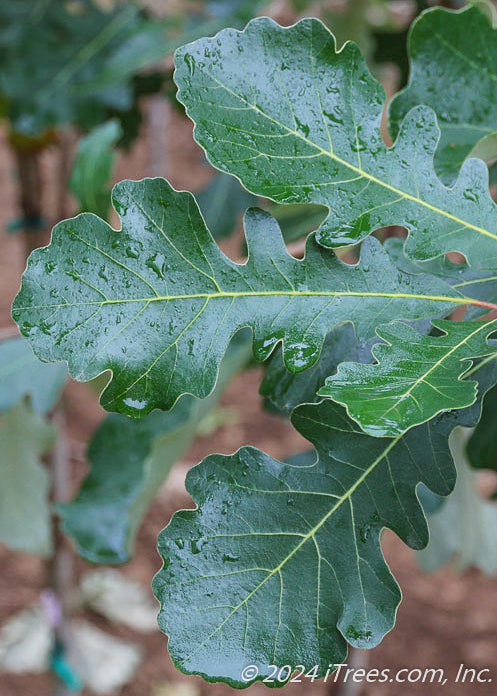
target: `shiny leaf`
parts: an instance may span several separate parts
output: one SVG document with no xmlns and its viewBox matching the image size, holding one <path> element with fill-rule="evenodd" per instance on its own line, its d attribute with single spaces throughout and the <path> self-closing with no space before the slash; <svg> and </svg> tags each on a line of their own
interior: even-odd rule
<svg viewBox="0 0 497 696">
<path fill-rule="evenodd" d="M 416 19 L 411 28 L 408 43 L 410 58 L 410 76 L 408 86 L 395 96 L 390 105 L 390 124 L 394 137 L 399 133 L 403 119 L 411 108 L 421 104 L 428 105 L 436 112 L 441 132 L 441 137 L 435 157 L 435 169 L 443 180 L 449 183 L 455 179 L 462 163 L 482 138 L 494 134 L 497 130 L 497 30 L 491 26 L 489 19 L 478 7 L 468 6 L 456 12 L 439 7 L 423 13 Z M 482 156 L 485 152 L 479 151 L 476 156 Z"/>
<path fill-rule="evenodd" d="M 455 473 L 447 441 L 448 435 L 458 421 L 473 422 L 475 409 L 443 416 L 395 438 L 372 438 L 364 434 L 339 405 L 326 401 L 320 404 L 299 406 L 293 413 L 293 424 L 316 448 L 320 457 L 311 466 L 284 464 L 249 446 L 230 456 L 211 455 L 187 474 L 187 487 L 198 507 L 177 512 L 159 538 L 159 550 L 165 563 L 154 581 L 154 591 L 162 606 L 158 624 L 169 636 L 169 651 L 177 667 L 187 673 L 196 673 L 211 681 L 222 680 L 237 688 L 246 685 L 240 677 L 243 666 L 257 665 L 260 680 L 268 675 L 271 665 L 317 664 L 322 678 L 330 664 L 344 662 L 347 642 L 357 647 L 374 647 L 393 624 L 401 593 L 381 553 L 380 536 L 383 527 L 390 527 L 411 547 L 420 549 L 429 541 L 426 521 L 415 491 L 420 480 L 437 494 L 447 495 L 455 483 Z"/>
<path fill-rule="evenodd" d="M 209 397 L 201 401 L 185 394 L 168 413 L 155 412 L 138 421 L 121 415 L 109 415 L 98 428 L 89 445 L 88 456 L 90 471 L 73 501 L 57 507 L 63 522 L 63 531 L 73 538 L 82 557 L 94 563 L 123 563 L 132 557 L 137 533 L 148 506 L 167 477 L 173 464 L 185 455 L 194 437 L 198 424 L 209 409 L 216 403 L 229 380 L 245 363 L 250 353 L 249 336 L 244 332 L 233 339 L 223 360 L 216 388 Z"/>
<path fill-rule="evenodd" d="M 213 166 L 237 176 L 251 192 L 284 203 L 315 203 L 327 206 L 331 211 L 316 234 L 319 244 L 334 247 L 356 243 L 378 228 L 389 225 L 403 225 L 411 232 L 406 243 L 407 254 L 425 260 L 449 251 L 461 251 L 473 267 L 495 268 L 497 264 L 497 208 L 488 191 L 488 171 L 483 161 L 472 159 L 465 162 L 453 188 L 446 188 L 436 176 L 433 163 L 439 132 L 432 109 L 423 105 L 411 110 L 404 120 L 393 148 L 386 148 L 379 131 L 385 91 L 371 75 L 356 45 L 349 42 L 337 53 L 333 36 L 319 20 L 307 19 L 285 29 L 266 17 L 252 20 L 243 32 L 226 29 L 213 38 L 201 39 L 176 51 L 175 80 L 179 87 L 178 97 L 195 123 L 195 137 L 207 153 Z"/>
<path fill-rule="evenodd" d="M 483 468 L 492 469 L 497 471 L 497 387 L 494 387 L 486 396 L 483 403 L 482 416 L 467 444 L 467 448 L 468 456 L 471 466 L 482 469 Z"/>
<path fill-rule="evenodd" d="M 265 212 L 251 208 L 244 219 L 250 259 L 244 264 L 234 263 L 222 253 L 207 230 L 191 194 L 176 191 L 163 179 L 146 179 L 140 182 L 123 181 L 114 188 L 113 202 L 123 221 L 120 233 L 95 216 L 84 214 L 55 226 L 50 245 L 31 254 L 21 289 L 13 305 L 13 316 L 39 357 L 47 361 L 67 359 L 72 376 L 86 381 L 109 369 L 114 375 L 100 399 L 105 409 L 141 416 L 156 408 L 169 409 L 184 392 L 203 398 L 212 391 L 221 359 L 232 335 L 246 325 L 253 327 L 255 358 L 265 360 L 281 341 L 285 365 L 293 373 L 311 366 L 318 358 L 325 334 L 336 325 L 353 321 L 360 341 L 374 336 L 374 327 L 393 316 L 412 320 L 449 311 L 467 300 L 440 279 L 403 274 L 390 261 L 379 243 L 372 238 L 363 248 L 359 265 L 349 266 L 309 238 L 306 257 L 301 262 L 287 253 L 277 223 Z"/>
<path fill-rule="evenodd" d="M 465 263 L 454 263 L 446 256 L 422 262 L 412 260 L 407 258 L 403 250 L 403 239 L 391 237 L 385 240 L 384 247 L 392 260 L 398 268 L 407 273 L 416 274 L 423 273 L 441 277 L 455 289 L 465 295 L 477 300 L 488 301 L 497 304 L 497 274 L 495 270 L 481 270 L 473 269 Z M 475 305 L 467 307 L 464 317 L 466 319 L 476 319 L 488 313 L 488 308 Z"/>
<path fill-rule="evenodd" d="M 297 374 L 291 373 L 285 368 L 280 351 L 275 352 L 267 364 L 265 375 L 260 388 L 260 394 L 268 399 L 273 407 L 285 414 L 289 414 L 297 406 L 304 403 L 311 403 L 319 399 L 316 393 L 324 383 L 327 377 L 335 373 L 339 364 L 346 360 L 353 360 L 359 362 L 371 362 L 371 346 L 359 343 L 355 336 L 353 328 L 350 324 L 346 324 L 329 333 L 324 342 L 322 351 L 319 361 L 309 369 Z"/>
<path fill-rule="evenodd" d="M 373 366 L 354 363 L 341 363 L 336 374 L 328 378 L 324 387 L 319 390 L 319 395 L 329 397 L 346 406 L 348 414 L 368 433 L 375 436 L 395 436 L 443 411 L 463 408 L 475 402 L 477 382 L 465 378 L 475 359 L 495 354 L 497 346 L 486 341 L 497 329 L 497 319 L 485 322 L 465 322 L 433 321 L 433 326 L 443 332 L 442 336 L 423 336 L 405 323 L 395 322 L 381 327 L 377 330 L 378 336 L 387 342 L 374 345 L 372 352 L 377 361 Z"/>
</svg>

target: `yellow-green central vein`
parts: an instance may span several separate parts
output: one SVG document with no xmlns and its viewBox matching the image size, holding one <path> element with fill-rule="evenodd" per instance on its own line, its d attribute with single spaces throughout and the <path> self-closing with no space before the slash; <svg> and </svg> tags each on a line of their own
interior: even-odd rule
<svg viewBox="0 0 497 696">
<path fill-rule="evenodd" d="M 310 291 L 288 290 L 268 290 L 270 291 L 216 292 L 197 293 L 135 298 L 96 300 L 68 303 L 41 305 L 34 305 L 23 307 L 14 307 L 14 311 L 20 311 L 38 309 L 53 309 L 76 306 L 123 304 L 137 302 L 151 303 L 156 302 L 168 302 L 181 300 L 231 298 L 260 297 L 286 296 L 293 297 L 353 297 L 376 298 L 405 299 L 412 299 L 465 305 L 469 304 L 483 307 L 497 311 L 497 304 L 462 296 L 427 295 L 419 293 L 378 292 L 342 291 Z"/>
<path fill-rule="evenodd" d="M 238 605 L 234 607 L 230 613 L 220 624 L 197 648 L 195 651 L 181 661 L 181 665 L 190 659 L 220 630 L 241 607 L 245 605 L 256 592 L 269 580 L 276 574 L 279 573 L 286 564 L 298 551 L 304 544 L 312 538 L 313 539 L 319 530 L 327 521 L 346 501 L 350 500 L 352 496 L 357 489 L 375 469 L 381 461 L 387 457 L 389 453 L 397 444 L 403 436 L 403 433 L 394 438 L 382 452 L 350 487 L 337 501 L 333 506 L 310 531 L 305 534 L 299 542 L 277 566 L 269 572 L 263 580 L 252 590 L 247 595 Z"/>
<path fill-rule="evenodd" d="M 412 396 L 412 392 L 422 383 L 427 383 L 427 377 L 435 371 L 455 353 L 466 344 L 476 335 L 484 331 L 488 331 L 491 326 L 497 323 L 497 319 L 484 323 L 475 322 L 478 324 L 477 328 L 454 345 L 445 353 L 424 373 L 414 381 L 412 385 L 396 399 L 395 403 L 383 413 L 383 417 L 387 416 L 402 401 L 407 397 Z M 489 351 L 492 351 L 492 347 L 489 345 Z"/>
<path fill-rule="evenodd" d="M 437 207 L 418 197 L 408 193 L 382 180 L 366 171 L 359 166 L 354 165 L 337 155 L 331 150 L 327 150 L 292 128 L 265 113 L 265 112 L 256 105 L 252 103 L 232 90 L 211 73 L 204 71 L 210 78 L 229 93 L 265 118 L 273 123 L 317 150 L 324 155 L 344 166 L 368 180 L 373 182 L 397 194 L 406 199 L 425 207 L 433 212 L 497 241 L 497 235 L 482 227 L 476 225 L 454 215 L 443 209 Z M 298 159 L 297 155 L 294 159 Z"/>
</svg>

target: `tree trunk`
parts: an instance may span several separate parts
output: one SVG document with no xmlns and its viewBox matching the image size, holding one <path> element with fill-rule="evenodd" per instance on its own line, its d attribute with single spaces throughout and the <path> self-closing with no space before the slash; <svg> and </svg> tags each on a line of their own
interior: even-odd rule
<svg viewBox="0 0 497 696">
<path fill-rule="evenodd" d="M 42 227 L 42 204 L 41 200 L 42 186 L 40 164 L 40 153 L 38 149 L 24 149 L 13 147 L 16 160 L 19 179 L 19 204 L 21 213 L 23 234 L 25 243 L 25 254 L 26 258 L 37 247 L 45 245 L 46 241 L 46 234 Z"/>
</svg>

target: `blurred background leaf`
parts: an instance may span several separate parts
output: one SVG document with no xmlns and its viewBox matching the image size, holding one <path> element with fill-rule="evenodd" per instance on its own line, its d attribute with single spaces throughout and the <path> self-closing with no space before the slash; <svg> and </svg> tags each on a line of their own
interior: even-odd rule
<svg viewBox="0 0 497 696">
<path fill-rule="evenodd" d="M 65 363 L 42 363 L 34 354 L 28 342 L 20 337 L 16 337 L 0 342 L 0 412 L 9 409 L 20 401 L 22 397 L 28 396 L 33 410 L 38 413 L 46 413 L 52 409 L 60 394 L 67 376 L 67 367 Z"/>
<path fill-rule="evenodd" d="M 79 142 L 76 154 L 73 163 L 71 176 L 69 184 L 71 190 L 78 200 L 81 212 L 91 212 L 107 220 L 110 203 L 110 191 L 108 187 L 108 182 L 112 175 L 115 162 L 116 154 L 113 149 L 122 133 L 118 120 L 110 120 L 94 129 Z"/>
<path fill-rule="evenodd" d="M 50 477 L 48 472 L 41 462 L 41 456 L 52 448 L 55 437 L 55 429 L 39 414 L 32 412 L 25 402 L 21 402 L 0 415 L 0 540 L 13 549 L 43 556 L 48 556 L 52 550 L 51 512 L 49 502 Z"/>
</svg>

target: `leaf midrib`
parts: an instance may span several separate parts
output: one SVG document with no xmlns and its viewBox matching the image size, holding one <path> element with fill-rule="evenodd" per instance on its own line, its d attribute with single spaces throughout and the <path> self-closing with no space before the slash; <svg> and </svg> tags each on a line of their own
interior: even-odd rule
<svg viewBox="0 0 497 696">
<path fill-rule="evenodd" d="M 468 304 L 485 307 L 491 310 L 497 310 L 497 305 L 492 303 L 463 296 L 424 295 L 420 293 L 405 293 L 338 291 L 312 291 L 271 290 L 265 291 L 222 292 L 204 293 L 197 293 L 136 298 L 93 300 L 69 303 L 42 305 L 32 305 L 21 307 L 14 307 L 14 311 L 19 311 L 95 305 L 110 305 L 114 304 L 166 302 L 196 299 L 209 299 L 282 296 L 299 297 L 351 297 L 405 299 L 416 299 L 428 301 L 461 304 Z"/>
<path fill-rule="evenodd" d="M 304 142 L 317 150 L 322 154 L 344 166 L 363 177 L 403 197 L 427 208 L 433 212 L 441 215 L 468 228 L 497 241 L 497 235 L 484 228 L 477 226 L 442 209 L 432 205 L 420 198 L 391 185 L 375 176 L 367 172 L 362 168 L 352 164 L 337 155 L 333 152 L 325 149 L 307 138 L 297 131 L 267 114 L 261 109 L 247 100 L 242 96 L 238 94 L 218 79 L 211 73 L 206 70 L 199 67 L 210 78 L 229 93 L 241 101 L 249 107 L 279 127 L 284 129 L 289 133 L 299 138 Z M 187 112 L 191 109 L 185 104 L 184 104 Z M 179 91 L 178 97 L 182 96 Z M 299 159 L 297 155 L 294 159 Z"/>
<path fill-rule="evenodd" d="M 402 433 L 394 438 L 373 462 L 358 478 L 355 482 L 337 501 L 333 506 L 307 534 L 303 535 L 301 540 L 287 556 L 273 569 L 266 576 L 238 605 L 234 607 L 230 613 L 219 625 L 195 650 L 195 651 L 183 659 L 180 664 L 182 665 L 191 658 L 208 643 L 211 638 L 220 630 L 241 607 L 245 605 L 254 594 L 269 580 L 283 568 L 286 564 L 298 551 L 305 543 L 311 539 L 315 539 L 315 535 L 319 530 L 327 521 L 345 502 L 349 500 L 357 489 L 375 469 L 381 461 L 387 457 L 390 452 L 398 443 L 405 433 Z"/>
<path fill-rule="evenodd" d="M 434 363 L 430 367 L 425 373 L 416 379 L 410 387 L 396 399 L 395 403 L 382 414 L 382 418 L 386 416 L 404 400 L 411 395 L 412 398 L 412 392 L 419 384 L 424 383 L 433 386 L 427 381 L 427 377 L 440 367 L 447 360 L 472 338 L 479 333 L 488 329 L 493 325 L 497 323 L 497 318 L 489 322 L 483 323 L 476 329 L 458 342 L 446 353 L 445 353 Z M 491 353 L 491 346 L 489 346 L 489 350 Z M 460 359 L 471 359 L 470 357 Z"/>
</svg>

